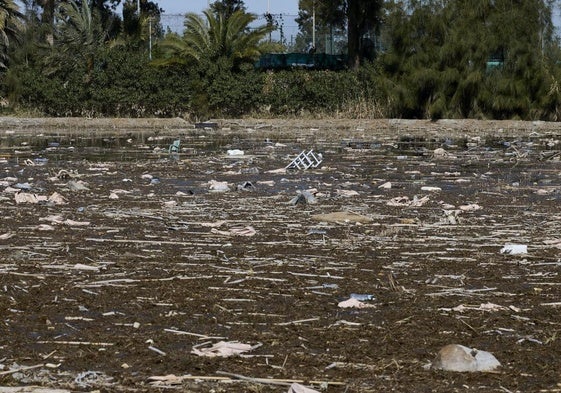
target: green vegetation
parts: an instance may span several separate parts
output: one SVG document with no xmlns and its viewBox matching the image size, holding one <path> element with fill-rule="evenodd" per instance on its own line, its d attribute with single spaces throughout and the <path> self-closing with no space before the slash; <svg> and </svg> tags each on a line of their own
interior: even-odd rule
<svg viewBox="0 0 561 393">
<path fill-rule="evenodd" d="M 255 69 L 254 64 L 261 54 L 287 51 L 282 43 L 271 40 L 271 31 L 277 26 L 271 15 L 266 16 L 266 23 L 258 27 L 255 15 L 248 13 L 242 0 L 215 1 L 203 15 L 189 14 L 185 16 L 183 33 L 165 32 L 160 23 L 160 10 L 156 2 L 140 0 L 140 15 L 134 0 L 26 0 L 22 11 L 13 0 L 0 0 L 0 95 L 3 113 L 28 113 L 51 116 L 91 116 L 160 117 L 315 116 L 358 117 L 532 119 L 561 121 L 561 52 L 552 21 L 554 2 L 547 0 L 408 0 L 360 0 L 300 1 L 301 36 L 295 42 L 302 50 L 311 39 L 312 16 L 315 16 L 316 31 L 331 35 L 345 33 L 348 39 L 335 42 L 350 56 L 349 68 L 342 71 L 323 71 L 302 69 L 267 71 Z M 123 1 L 123 18 L 113 12 L 114 6 Z M 328 51 L 325 39 L 315 51 Z"/>
</svg>

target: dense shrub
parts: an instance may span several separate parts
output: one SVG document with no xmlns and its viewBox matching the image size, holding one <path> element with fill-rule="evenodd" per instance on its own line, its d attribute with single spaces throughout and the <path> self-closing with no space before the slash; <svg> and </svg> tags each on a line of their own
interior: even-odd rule
<svg viewBox="0 0 561 393">
<path fill-rule="evenodd" d="M 262 105 L 268 109 L 271 113 L 279 115 L 288 114 L 296 114 L 304 112 L 325 114 L 330 113 L 334 114 L 342 110 L 348 102 L 360 96 L 364 91 L 356 73 L 351 71 L 334 72 L 330 71 L 285 70 L 287 71 L 265 72 L 262 90 Z"/>
<path fill-rule="evenodd" d="M 10 92 L 17 88 L 18 95 L 14 98 L 24 110 L 38 111 L 49 116 L 89 116 L 162 117 L 179 116 L 189 112 L 191 97 L 188 87 L 189 76 L 186 71 L 175 67 L 157 68 L 150 66 L 146 55 L 138 52 L 113 50 L 98 54 L 93 71 L 89 72 L 79 67 L 72 70 L 61 69 L 51 75 L 47 75 L 39 65 L 19 66 L 11 70 L 12 80 L 11 85 L 5 86 Z"/>
<path fill-rule="evenodd" d="M 191 90 L 193 94 L 192 106 L 193 114 L 200 116 L 227 117 L 234 117 L 253 112 L 259 107 L 261 98 L 260 93 L 262 82 L 262 74 L 253 70 L 252 66 L 248 64 L 242 65 L 240 69 L 233 69 L 227 58 L 221 58 L 214 62 L 203 62 L 193 67 L 189 84 Z"/>
</svg>

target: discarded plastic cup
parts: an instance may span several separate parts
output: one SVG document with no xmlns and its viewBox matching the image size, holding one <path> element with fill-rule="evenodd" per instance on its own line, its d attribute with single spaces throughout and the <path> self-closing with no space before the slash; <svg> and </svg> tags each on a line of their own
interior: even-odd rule
<svg viewBox="0 0 561 393">
<path fill-rule="evenodd" d="M 369 294 L 363 294 L 351 293 L 350 296 L 350 298 L 355 299 L 361 301 L 370 301 L 375 299 L 375 297 L 373 295 Z"/>
</svg>

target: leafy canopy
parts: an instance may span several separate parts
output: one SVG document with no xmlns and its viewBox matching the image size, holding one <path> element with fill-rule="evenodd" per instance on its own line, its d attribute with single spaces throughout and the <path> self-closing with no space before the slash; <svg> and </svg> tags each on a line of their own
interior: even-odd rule
<svg viewBox="0 0 561 393">
<path fill-rule="evenodd" d="M 269 25 L 265 25 L 249 28 L 256 19 L 256 15 L 239 10 L 234 12 L 230 16 L 222 12 L 215 13 L 210 10 L 205 10 L 202 16 L 191 12 L 186 15 L 184 24 L 185 28 L 183 36 L 171 34 L 166 37 L 161 45 L 164 58 L 159 60 L 157 64 L 166 65 L 176 63 L 182 64 L 199 63 L 204 60 L 209 61 L 215 61 L 222 57 L 229 59 L 234 69 L 239 69 L 239 65 L 245 62 L 252 62 L 258 58 L 260 54 L 267 50 L 267 44 L 263 40 L 273 27 Z"/>
</svg>

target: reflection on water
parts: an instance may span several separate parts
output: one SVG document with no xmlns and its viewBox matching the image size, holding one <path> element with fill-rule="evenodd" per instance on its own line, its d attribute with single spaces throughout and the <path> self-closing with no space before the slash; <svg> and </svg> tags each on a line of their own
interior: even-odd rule
<svg viewBox="0 0 561 393">
<path fill-rule="evenodd" d="M 156 132 L 129 132 L 123 135 L 114 135 L 116 133 L 98 132 L 89 134 L 83 133 L 43 133 L 31 135 L 6 134 L 0 135 L 0 157 L 9 160 L 21 160 L 30 159 L 40 164 L 42 160 L 63 160 L 84 159 L 94 161 L 128 161 L 142 159 L 157 159 L 163 156 L 169 156 L 170 145 L 176 140 L 181 140 L 180 151 L 182 155 L 201 154 L 215 150 L 226 148 L 241 139 L 239 135 L 215 136 L 200 132 L 188 135 L 160 135 Z"/>
<path fill-rule="evenodd" d="M 255 154 L 268 154 L 266 148 L 274 142 L 291 145 L 295 151 L 302 148 L 302 135 L 291 133 L 269 133 L 266 138 L 261 134 L 241 131 L 236 133 L 218 133 L 211 130 L 193 130 L 165 134 L 157 130 L 145 131 L 132 131 L 60 132 L 44 132 L 39 130 L 35 133 L 28 133 L 7 132 L 0 134 L 0 158 L 8 160 L 32 160 L 39 164 L 44 160 L 58 161 L 83 159 L 93 161 L 132 161 L 142 159 L 158 159 L 170 157 L 170 145 L 179 138 L 181 156 L 212 154 L 232 148 L 247 150 Z M 468 143 L 468 138 L 464 137 L 456 139 L 435 137 L 431 138 L 400 136 L 391 143 L 373 135 L 365 139 L 354 139 L 342 138 L 328 142 L 319 135 L 307 134 L 307 148 L 331 149 L 338 152 L 348 149 L 365 149 L 407 157 L 430 155 L 437 147 L 443 147 L 448 151 L 467 151 L 474 148 L 474 143 Z M 548 138 L 542 135 L 541 137 L 528 136 L 523 138 L 489 136 L 480 140 L 475 147 L 482 148 L 488 152 L 504 152 L 518 155 L 530 151 L 535 153 L 548 152 L 548 146 L 543 142 Z"/>
</svg>

